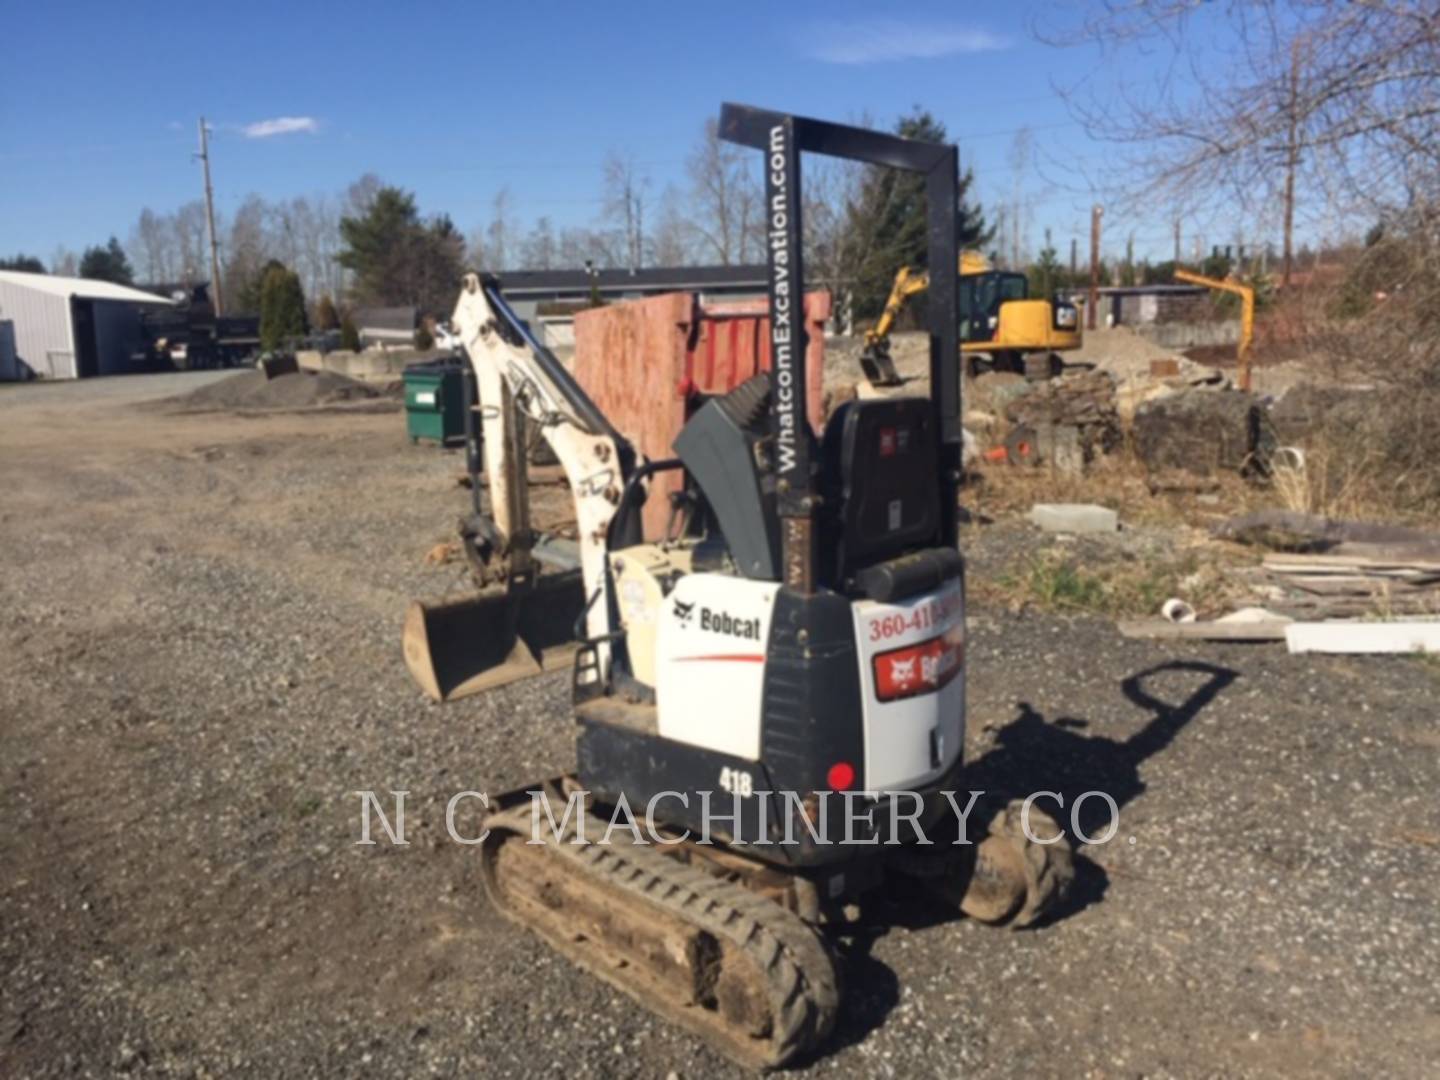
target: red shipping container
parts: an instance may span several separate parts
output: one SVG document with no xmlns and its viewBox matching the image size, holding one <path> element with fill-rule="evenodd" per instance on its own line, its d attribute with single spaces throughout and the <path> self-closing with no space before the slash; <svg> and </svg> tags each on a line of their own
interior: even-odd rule
<svg viewBox="0 0 1440 1080">
<path fill-rule="evenodd" d="M 679 292 L 580 311 L 575 318 L 574 375 L 615 427 L 650 460 L 673 457 L 672 442 L 702 396 L 723 393 L 772 366 L 768 299 L 701 303 L 697 294 Z M 808 418 L 817 435 L 823 427 L 824 324 L 831 312 L 830 293 L 818 290 L 805 297 L 805 320 L 809 340 L 805 358 Z M 670 513 L 669 494 L 683 486 L 678 471 L 657 474 L 644 510 L 645 537 L 652 540 L 661 537 Z"/>
</svg>

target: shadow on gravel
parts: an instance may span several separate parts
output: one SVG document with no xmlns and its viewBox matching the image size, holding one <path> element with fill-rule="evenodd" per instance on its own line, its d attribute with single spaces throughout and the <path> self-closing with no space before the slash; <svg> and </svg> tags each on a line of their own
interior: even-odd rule
<svg viewBox="0 0 1440 1080">
<path fill-rule="evenodd" d="M 1153 715 L 1141 730 L 1124 740 L 1084 734 L 1090 723 L 1070 716 L 1049 721 L 1025 701 L 1018 704 L 1019 715 L 998 733 L 995 747 L 967 766 L 962 778 L 964 788 L 987 793 L 971 816 L 972 827 L 1005 806 L 1007 801 L 1036 791 L 1053 792 L 1062 799 L 1061 810 L 1052 796 L 1037 801 L 1037 807 L 1051 813 L 1075 842 L 1071 810 L 1085 792 L 1104 791 L 1122 809 L 1146 791 L 1139 767 L 1169 746 L 1178 734 L 1239 677 L 1232 669 L 1201 662 L 1176 660 L 1148 668 L 1124 679 L 1119 687 L 1125 698 Z M 955 910 L 918 892 L 913 896 L 880 897 L 839 948 L 850 990 L 831 1050 L 862 1041 L 899 1002 L 899 983 L 894 971 L 871 955 L 872 943 L 895 925 L 919 930 L 959 918 Z M 1073 887 L 1064 905 L 1035 925 L 1039 927 L 1056 923 L 1101 900 L 1109 884 L 1104 869 L 1077 852 Z M 1101 798 L 1084 799 L 1074 823 L 1085 836 L 1102 837 L 1110 826 L 1110 809 Z M 1202 677 L 1181 700 L 1172 702 L 1147 687 L 1162 678 Z"/>
<path fill-rule="evenodd" d="M 964 777 L 969 788 L 1016 798 L 1032 792 L 1052 792 L 1060 796 L 1062 810 L 1051 795 L 1038 800 L 1036 806 L 1051 813 L 1075 842 L 1075 826 L 1085 837 L 1103 837 L 1111 826 L 1111 812 L 1104 800 L 1093 796 L 1083 800 L 1077 815 L 1072 812 L 1077 800 L 1087 792 L 1105 792 L 1121 810 L 1147 790 L 1139 768 L 1148 759 L 1168 748 L 1178 734 L 1239 677 L 1235 670 L 1199 661 L 1173 660 L 1138 672 L 1121 681 L 1121 692 L 1131 702 L 1153 715 L 1142 729 L 1124 740 L 1083 733 L 1091 727 L 1087 720 L 1064 716 L 1050 721 L 1026 702 L 1018 703 L 1019 715 L 998 733 L 995 747 L 968 766 Z M 1101 899 L 1108 883 L 1103 869 L 1082 855 L 1076 859 L 1076 879 L 1065 907 L 1054 912 L 1045 923 L 1061 920 Z M 1203 678 L 1179 701 L 1165 700 L 1165 691 L 1151 688 L 1161 678 L 1190 675 Z"/>
<path fill-rule="evenodd" d="M 886 927 L 881 923 L 855 929 L 853 935 L 835 943 L 840 962 L 845 990 L 842 1000 L 842 1009 L 833 1034 L 817 1055 L 823 1057 L 864 1041 L 869 1034 L 883 1025 L 888 1014 L 899 1004 L 901 996 L 899 979 L 890 966 L 870 955 L 874 942 L 884 935 Z"/>
</svg>

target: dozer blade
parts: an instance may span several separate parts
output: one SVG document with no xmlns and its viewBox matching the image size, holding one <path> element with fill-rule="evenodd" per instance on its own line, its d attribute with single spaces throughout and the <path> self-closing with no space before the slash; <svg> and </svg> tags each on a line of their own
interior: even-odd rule
<svg viewBox="0 0 1440 1080">
<path fill-rule="evenodd" d="M 533 585 L 449 600 L 415 600 L 408 607 L 403 630 L 403 651 L 408 670 L 424 692 L 435 701 L 449 701 L 571 666 L 578 645 L 573 628 L 585 608 L 583 589 L 578 573 L 540 577 Z"/>
</svg>

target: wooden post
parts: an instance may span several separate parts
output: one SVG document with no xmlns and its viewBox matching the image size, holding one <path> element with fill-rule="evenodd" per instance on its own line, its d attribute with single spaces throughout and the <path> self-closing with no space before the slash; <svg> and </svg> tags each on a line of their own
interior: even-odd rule
<svg viewBox="0 0 1440 1080">
<path fill-rule="evenodd" d="M 1097 327 L 1097 320 L 1099 296 L 1099 277 L 1102 207 L 1096 203 L 1092 208 L 1091 231 L 1091 251 L 1090 284 L 1087 305 L 1087 329 L 1094 331 Z"/>
<path fill-rule="evenodd" d="M 204 185 L 212 274 L 210 293 L 215 316 L 220 317 L 223 313 L 222 293 L 218 257 L 218 246 L 213 205 L 213 194 L 208 153 L 208 129 L 202 116 L 199 121 L 199 131 L 200 151 L 198 156 L 203 166 Z"/>
</svg>

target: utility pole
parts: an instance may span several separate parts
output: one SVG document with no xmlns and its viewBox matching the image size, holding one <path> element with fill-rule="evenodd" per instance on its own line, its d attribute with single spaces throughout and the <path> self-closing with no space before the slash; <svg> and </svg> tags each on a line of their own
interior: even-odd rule
<svg viewBox="0 0 1440 1080">
<path fill-rule="evenodd" d="M 1092 206 L 1091 229 L 1091 251 L 1090 282 L 1087 306 L 1087 329 L 1093 331 L 1097 329 L 1099 293 L 1100 260 L 1102 205 L 1096 204 Z"/>
<path fill-rule="evenodd" d="M 1180 264 L 1182 253 L 1181 220 L 1177 217 L 1174 222 L 1174 253 L 1173 260 L 1177 266 Z"/>
<path fill-rule="evenodd" d="M 1078 241 L 1076 237 L 1072 236 L 1069 265 L 1070 273 L 1070 280 L 1073 287 L 1077 279 L 1078 275 Z"/>
<path fill-rule="evenodd" d="M 1301 48 L 1298 35 L 1292 43 L 1292 59 L 1290 77 L 1290 92 L 1285 189 L 1284 197 L 1283 250 L 1282 285 L 1290 286 L 1293 258 L 1293 234 L 1295 175 L 1299 157 L 1298 142 L 1298 111 L 1299 75 Z"/>
<path fill-rule="evenodd" d="M 223 314 L 222 296 L 218 256 L 218 248 L 213 203 L 213 198 L 208 151 L 208 129 L 202 116 L 199 121 L 199 138 L 200 150 L 197 155 L 203 166 L 204 186 L 212 273 L 211 286 L 211 294 L 214 312 L 217 317 Z"/>
</svg>

